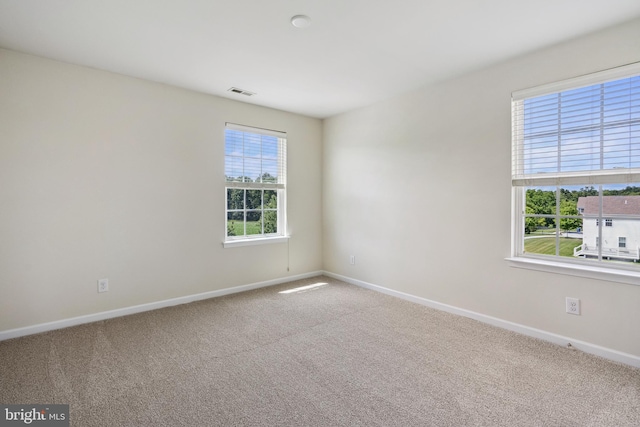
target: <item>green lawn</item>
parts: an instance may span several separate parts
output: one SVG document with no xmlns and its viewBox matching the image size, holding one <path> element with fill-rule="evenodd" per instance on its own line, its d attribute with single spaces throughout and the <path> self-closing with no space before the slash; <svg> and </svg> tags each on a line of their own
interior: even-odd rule
<svg viewBox="0 0 640 427">
<path fill-rule="evenodd" d="M 557 229 L 553 228 L 539 228 L 534 231 L 528 234 L 526 234 L 526 236 L 545 235 L 555 235 Z"/>
<path fill-rule="evenodd" d="M 525 239 L 525 252 L 530 253 L 542 254 L 555 255 L 555 237 L 550 237 L 546 238 L 537 238 Z M 560 256 L 573 256 L 573 249 L 582 243 L 582 239 L 564 238 L 559 238 L 560 250 Z"/>
<path fill-rule="evenodd" d="M 247 221 L 247 235 L 261 234 L 261 221 Z M 228 221 L 228 226 L 232 225 L 234 231 L 236 236 L 240 236 L 244 235 L 243 225 L 243 221 L 235 221 L 231 220 L 233 221 Z"/>
</svg>

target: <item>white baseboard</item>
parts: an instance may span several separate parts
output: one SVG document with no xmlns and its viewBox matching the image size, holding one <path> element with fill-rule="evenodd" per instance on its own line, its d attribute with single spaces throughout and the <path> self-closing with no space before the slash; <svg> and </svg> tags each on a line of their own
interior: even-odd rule
<svg viewBox="0 0 640 427">
<path fill-rule="evenodd" d="M 570 344 L 572 348 L 617 362 L 640 368 L 640 357 L 571 338 L 493 317 L 409 294 L 397 291 L 348 277 L 326 271 L 323 271 L 324 275 L 358 286 L 400 298 L 432 308 L 469 318 L 498 327 L 566 347 Z"/>
<path fill-rule="evenodd" d="M 45 323 L 30 326 L 8 330 L 0 331 L 0 341 L 49 331 L 94 322 L 153 310 L 231 294 L 271 286 L 288 282 L 312 277 L 322 275 L 323 271 L 316 271 L 308 273 L 280 278 L 251 284 L 217 290 L 165 300 L 86 315 Z"/>
<path fill-rule="evenodd" d="M 280 278 L 256 283 L 191 295 L 92 314 L 3 331 L 0 331 L 0 341 L 98 321 L 129 315 L 221 296 L 275 285 L 297 280 L 314 277 L 322 274 L 358 286 L 380 292 L 439 310 L 466 317 L 508 330 L 564 346 L 570 344 L 573 348 L 614 361 L 640 368 L 640 357 L 545 331 L 438 302 L 387 288 L 326 271 L 315 271 L 299 275 Z"/>
</svg>

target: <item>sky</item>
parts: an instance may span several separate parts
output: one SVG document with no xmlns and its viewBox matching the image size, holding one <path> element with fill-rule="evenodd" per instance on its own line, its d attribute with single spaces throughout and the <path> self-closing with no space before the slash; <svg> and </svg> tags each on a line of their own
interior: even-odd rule
<svg viewBox="0 0 640 427">
<path fill-rule="evenodd" d="M 254 133 L 243 132 L 237 130 L 225 129 L 225 176 L 235 178 L 244 176 L 249 177 L 254 181 L 266 173 L 274 177 L 279 177 L 279 164 L 278 160 L 279 138 L 273 136 Z"/>
</svg>

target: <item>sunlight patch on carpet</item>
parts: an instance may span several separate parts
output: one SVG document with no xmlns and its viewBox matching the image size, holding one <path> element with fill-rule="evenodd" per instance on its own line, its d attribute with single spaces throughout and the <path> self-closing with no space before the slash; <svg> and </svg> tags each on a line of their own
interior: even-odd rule
<svg viewBox="0 0 640 427">
<path fill-rule="evenodd" d="M 307 290 L 319 288 L 319 287 L 327 285 L 328 283 L 323 282 L 320 282 L 313 284 L 299 287 L 279 292 L 281 294 L 287 294 L 291 293 L 307 291 Z"/>
</svg>

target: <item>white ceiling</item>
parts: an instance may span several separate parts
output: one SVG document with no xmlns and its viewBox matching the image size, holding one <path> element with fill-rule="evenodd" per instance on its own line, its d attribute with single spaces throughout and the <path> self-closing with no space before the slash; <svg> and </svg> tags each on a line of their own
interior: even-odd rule
<svg viewBox="0 0 640 427">
<path fill-rule="evenodd" d="M 640 0 L 138 0 L 0 0 L 0 47 L 97 68 L 320 118 L 326 117 L 366 105 L 450 76 L 465 73 L 511 57 L 626 21 L 640 16 Z M 288 21 L 296 14 L 306 14 L 313 20 L 308 29 L 295 29 Z M 227 92 L 231 85 L 258 94 L 251 98 Z"/>
</svg>

